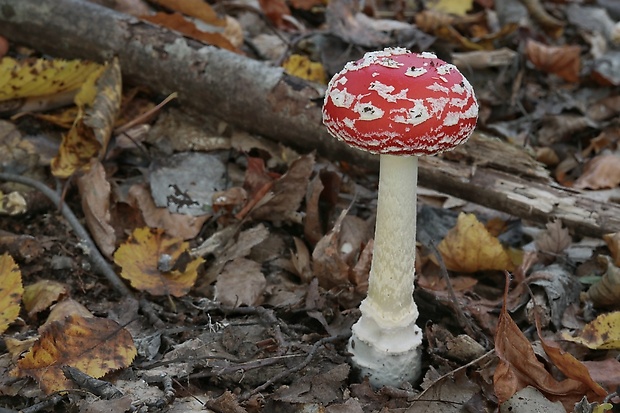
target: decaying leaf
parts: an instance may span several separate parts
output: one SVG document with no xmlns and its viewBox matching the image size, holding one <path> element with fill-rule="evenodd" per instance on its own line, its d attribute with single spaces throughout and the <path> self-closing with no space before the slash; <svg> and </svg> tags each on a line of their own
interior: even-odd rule
<svg viewBox="0 0 620 413">
<path fill-rule="evenodd" d="M 603 238 L 607 245 L 610 251 L 615 265 L 620 267 L 620 232 L 615 232 L 617 233 L 612 233 L 603 235 Z"/>
<path fill-rule="evenodd" d="M 533 40 L 529 39 L 526 44 L 525 52 L 528 59 L 539 69 L 548 73 L 554 74 L 569 82 L 575 82 L 579 81 L 579 75 L 581 64 L 580 54 L 581 48 L 575 45 L 571 46 L 548 46 Z"/>
<path fill-rule="evenodd" d="M 24 290 L 22 286 L 21 271 L 13 259 L 7 252 L 0 256 L 0 333 L 3 333 L 14 320 L 18 317 L 20 309 L 20 303 Z"/>
<path fill-rule="evenodd" d="M 66 298 L 53 306 L 44 324 L 39 328 L 39 332 L 43 332 L 48 326 L 57 321 L 62 323 L 68 316 L 79 316 L 85 318 L 95 317 L 84 305 L 83 305 L 71 298 Z"/>
<path fill-rule="evenodd" d="M 26 285 L 23 298 L 24 306 L 30 317 L 41 311 L 47 310 L 50 306 L 68 293 L 67 286 L 64 284 L 56 281 L 44 279 L 27 286 Z"/>
<path fill-rule="evenodd" d="M 583 173 L 575 182 L 573 186 L 579 189 L 604 189 L 617 187 L 620 183 L 620 156 L 611 154 L 605 154 L 594 157 L 586 163 Z"/>
<path fill-rule="evenodd" d="M 61 390 L 73 388 L 73 383 L 64 376 L 61 367 L 66 365 L 71 366 L 93 377 L 98 378 L 111 371 L 127 367 L 133 360 L 137 353 L 130 333 L 113 320 L 101 318 L 85 318 L 78 316 L 70 316 L 63 322 L 56 322 L 52 324 L 45 330 L 29 352 L 19 361 L 17 366 L 10 374 L 15 377 L 22 377 L 29 376 L 35 378 L 43 390 L 48 394 Z"/>
<path fill-rule="evenodd" d="M 245 258 L 237 258 L 226 265 L 223 270 L 218 276 L 215 288 L 215 298 L 225 306 L 235 307 L 244 305 L 253 306 L 261 304 L 263 292 L 267 284 L 265 276 L 261 273 L 261 264 Z"/>
<path fill-rule="evenodd" d="M 5 57 L 0 60 L 0 101 L 26 97 L 50 95 L 77 89 L 82 85 L 91 74 L 99 71 L 102 66 L 96 63 L 78 60 L 63 60 L 29 59 L 18 61 L 9 57 Z"/>
<path fill-rule="evenodd" d="M 88 167 L 92 158 L 101 157 L 105 152 L 112 134 L 115 120 L 120 107 L 122 87 L 121 71 L 118 59 L 114 59 L 113 61 L 90 75 L 76 96 L 75 101 L 78 106 L 78 114 L 72 127 L 64 136 L 58 154 L 51 162 L 52 173 L 58 178 L 67 178 L 78 170 Z"/>
<path fill-rule="evenodd" d="M 557 219 L 552 222 L 546 224 L 546 230 L 539 234 L 535 241 L 536 246 L 538 251 L 543 254 L 549 255 L 554 258 L 560 254 L 571 245 L 572 239 L 567 228 L 563 227 L 561 220 Z"/>
<path fill-rule="evenodd" d="M 606 270 L 600 280 L 591 286 L 585 294 L 585 297 L 591 301 L 595 307 L 611 308 L 620 309 L 620 268 L 612 263 L 609 257 L 599 256 L 598 261 L 606 266 Z"/>
<path fill-rule="evenodd" d="M 473 0 L 432 0 L 427 2 L 426 6 L 430 9 L 440 12 L 457 15 L 465 15 L 468 11 L 472 9 L 473 5 Z"/>
<path fill-rule="evenodd" d="M 316 62 L 312 62 L 308 57 L 297 54 L 293 54 L 283 62 L 282 66 L 287 73 L 307 80 L 325 84 L 327 83 L 326 75 L 322 65 Z"/>
<path fill-rule="evenodd" d="M 544 339 L 538 322 L 536 322 L 536 327 L 543 349 L 557 368 L 567 377 L 585 384 L 588 388 L 599 396 L 604 397 L 607 395 L 607 391 L 599 384 L 593 380 L 586 366 L 571 354 L 563 350 L 558 346 L 550 341 Z"/>
<path fill-rule="evenodd" d="M 579 335 L 575 336 L 571 336 L 568 332 L 563 332 L 561 337 L 565 340 L 574 342 L 585 346 L 591 349 L 611 350 L 620 350 L 620 311 L 617 311 L 609 313 L 601 314 L 594 320 L 585 326 Z"/>
<path fill-rule="evenodd" d="M 155 24 L 164 26 L 181 33 L 186 36 L 203 42 L 215 46 L 237 53 L 242 53 L 239 49 L 232 44 L 225 36 L 218 32 L 209 32 L 203 31 L 197 28 L 196 25 L 179 13 L 168 14 L 168 13 L 159 12 L 154 15 L 141 16 L 141 18 Z"/>
<path fill-rule="evenodd" d="M 105 170 L 99 159 L 93 159 L 88 172 L 78 178 L 77 182 L 79 191 L 81 196 L 82 209 L 86 219 L 86 223 L 95 242 L 103 254 L 107 257 L 111 257 L 116 247 L 116 235 L 114 229 L 111 225 L 110 202 L 111 187 L 106 178 Z"/>
<path fill-rule="evenodd" d="M 495 347 L 496 353 L 500 360 L 493 377 L 494 388 L 500 404 L 509 399 L 513 394 L 527 386 L 533 386 L 539 390 L 552 401 L 560 400 L 564 406 L 572 408 L 575 402 L 588 392 L 589 388 L 585 383 L 569 378 L 558 381 L 546 370 L 544 364 L 539 361 L 529 341 L 509 315 L 506 304 L 508 299 L 508 287 L 504 293 L 504 304 L 500 313 L 499 320 L 495 336 Z"/>
<path fill-rule="evenodd" d="M 225 19 L 219 16 L 212 6 L 203 0 L 186 0 L 182 1 L 174 0 L 152 0 L 152 2 L 167 8 L 201 20 L 205 23 L 216 26 L 224 26 L 226 23 Z"/>
<path fill-rule="evenodd" d="M 270 192 L 269 198 L 263 203 L 252 210 L 251 215 L 254 219 L 261 219 L 271 221 L 289 221 L 296 222 L 300 220 L 298 210 L 305 195 L 313 169 L 315 161 L 314 154 L 308 154 L 300 157 L 291 163 L 287 172 L 274 182 Z"/>
<path fill-rule="evenodd" d="M 482 223 L 478 221 L 475 215 L 460 213 L 455 227 L 449 231 L 445 238 L 439 243 L 438 248 L 441 253 L 447 269 L 460 272 L 473 272 L 485 270 L 506 270 L 511 271 L 514 267 L 511 257 L 501 244 L 499 240 L 491 235 Z"/>
<path fill-rule="evenodd" d="M 145 227 L 134 230 L 129 240 L 119 247 L 114 256 L 114 262 L 122 268 L 121 276 L 129 281 L 133 287 L 139 290 L 148 292 L 153 295 L 169 295 L 180 297 L 188 293 L 196 281 L 198 267 L 205 261 L 201 258 L 196 258 L 185 263 L 180 269 L 176 269 L 178 260 L 182 255 L 188 253 L 189 244 L 178 238 L 166 236 L 162 229 L 152 229 Z"/>
</svg>

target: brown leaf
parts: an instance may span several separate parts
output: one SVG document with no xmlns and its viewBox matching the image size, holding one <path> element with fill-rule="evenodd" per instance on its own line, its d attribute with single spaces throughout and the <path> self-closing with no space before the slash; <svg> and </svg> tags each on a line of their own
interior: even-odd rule
<svg viewBox="0 0 620 413">
<path fill-rule="evenodd" d="M 278 28 L 287 28 L 288 26 L 285 20 L 285 16 L 291 16 L 291 12 L 288 6 L 284 0 L 259 0 L 259 4 L 263 12 L 272 23 Z"/>
<path fill-rule="evenodd" d="M 545 352 L 558 369 L 567 377 L 580 382 L 587 386 L 590 390 L 592 392 L 601 397 L 605 397 L 607 395 L 607 391 L 594 381 L 585 365 L 575 358 L 572 354 L 568 353 L 557 346 L 553 343 L 544 339 L 537 318 L 536 325 L 538 335 L 541 341 L 541 344 Z M 592 396 L 587 398 L 592 401 Z"/>
<path fill-rule="evenodd" d="M 603 235 L 603 238 L 607 245 L 611 253 L 612 258 L 616 266 L 620 267 L 620 232 L 615 232 L 617 233 L 612 233 Z"/>
<path fill-rule="evenodd" d="M 598 261 L 606 266 L 606 271 L 598 282 L 590 286 L 585 296 L 587 299 L 591 300 L 593 305 L 598 308 L 604 307 L 616 309 L 620 308 L 620 268 L 610 261 L 609 257 L 603 256 L 599 256 Z"/>
<path fill-rule="evenodd" d="M 564 228 L 561 220 L 557 219 L 552 222 L 546 224 L 546 230 L 539 234 L 535 242 L 538 252 L 550 254 L 556 256 L 563 252 L 568 247 L 572 244 L 572 239 L 567 228 Z"/>
<path fill-rule="evenodd" d="M 501 310 L 495 338 L 495 347 L 496 353 L 500 360 L 493 377 L 495 392 L 500 404 L 509 399 L 513 394 L 527 386 L 533 386 L 542 392 L 550 399 L 554 401 L 559 400 L 567 407 L 572 407 L 588 390 L 588 386 L 578 381 L 569 378 L 558 382 L 545 368 L 543 364 L 539 361 L 529 341 L 509 315 L 506 304 L 508 297 L 508 285 L 510 284 L 507 279 L 504 295 L 504 304 Z"/>
<path fill-rule="evenodd" d="M 204 0 L 185 0 L 181 1 L 175 0 L 151 0 L 161 6 L 165 7 L 170 10 L 174 11 L 193 17 L 195 17 L 201 20 L 205 23 L 216 26 L 225 26 L 226 22 L 224 18 L 219 17 L 213 8 Z"/>
<path fill-rule="evenodd" d="M 580 58 L 580 53 L 581 49 L 578 45 L 568 46 L 548 46 L 533 40 L 529 39 L 526 44 L 525 52 L 528 59 L 539 69 L 548 73 L 554 74 L 569 82 L 578 82 L 581 63 Z"/>
<path fill-rule="evenodd" d="M 110 208 L 110 196 L 111 188 L 109 182 L 107 181 L 104 167 L 98 159 L 92 159 L 89 171 L 78 178 L 77 182 L 79 191 L 81 196 L 82 207 L 90 233 L 100 250 L 106 257 L 111 258 L 116 246 L 116 235 L 114 229 L 110 223 L 111 219 Z"/>
<path fill-rule="evenodd" d="M 136 184 L 129 189 L 128 198 L 129 203 L 140 210 L 147 225 L 152 228 L 163 228 L 169 236 L 178 237 L 184 239 L 191 239 L 197 236 L 204 223 L 209 217 L 208 215 L 194 217 L 189 215 L 171 213 L 167 208 L 158 208 L 155 204 L 151 195 L 145 184 Z"/>
<path fill-rule="evenodd" d="M 72 382 L 65 378 L 61 368 L 66 365 L 71 366 L 93 377 L 98 378 L 111 371 L 129 366 L 137 353 L 131 336 L 127 330 L 118 325 L 115 321 L 101 318 L 85 318 L 78 316 L 70 316 L 63 322 L 55 322 L 45 330 L 29 352 L 19 361 L 17 366 L 10 374 L 15 377 L 22 377 L 29 376 L 35 378 L 46 394 L 74 387 Z"/>
<path fill-rule="evenodd" d="M 266 279 L 261 270 L 261 264 L 245 258 L 237 258 L 226 265 L 223 270 L 219 275 L 215 287 L 215 298 L 225 306 L 236 307 L 244 305 L 253 306 L 261 304 L 263 292 L 266 286 Z"/>
<path fill-rule="evenodd" d="M 239 49 L 234 46 L 228 39 L 221 34 L 216 32 L 207 32 L 199 30 L 196 25 L 179 13 L 170 14 L 159 12 L 153 15 L 140 16 L 142 19 L 171 29 L 177 31 L 186 36 L 203 42 L 215 46 L 237 53 L 242 53 Z"/>
<path fill-rule="evenodd" d="M 573 186 L 579 189 L 597 189 L 614 188 L 620 185 L 620 156 L 610 154 L 596 156 L 586 163 L 583 173 L 575 182 Z"/>
<path fill-rule="evenodd" d="M 288 171 L 274 183 L 271 189 L 271 197 L 251 212 L 253 218 L 258 220 L 299 222 L 301 218 L 298 212 L 300 205 L 306 194 L 311 174 L 315 163 L 314 154 L 308 154 L 300 157 L 291 163 Z"/>
</svg>

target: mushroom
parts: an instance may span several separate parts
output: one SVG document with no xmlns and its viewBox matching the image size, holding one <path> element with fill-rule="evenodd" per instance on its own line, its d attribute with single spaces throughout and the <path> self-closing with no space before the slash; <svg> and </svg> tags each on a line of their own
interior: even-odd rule
<svg viewBox="0 0 620 413">
<path fill-rule="evenodd" d="M 376 387 L 387 385 L 396 386 L 417 380 L 421 372 L 421 354 L 422 332 L 416 324 L 418 310 L 413 298 L 415 270 L 417 178 L 418 156 L 441 153 L 465 142 L 474 130 L 478 115 L 478 105 L 472 86 L 456 67 L 441 60 L 431 53 L 413 53 L 403 48 L 388 48 L 384 50 L 366 53 L 361 60 L 347 63 L 343 69 L 332 78 L 327 87 L 323 108 L 323 122 L 333 136 L 356 148 L 380 155 L 380 167 L 377 212 L 373 254 L 367 296 L 360 305 L 361 317 L 353 326 L 348 348 L 352 356 L 353 365 Z"/>
</svg>

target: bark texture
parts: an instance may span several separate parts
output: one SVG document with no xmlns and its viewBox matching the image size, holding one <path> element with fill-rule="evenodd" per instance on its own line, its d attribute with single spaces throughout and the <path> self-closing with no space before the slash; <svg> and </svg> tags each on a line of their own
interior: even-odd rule
<svg viewBox="0 0 620 413">
<path fill-rule="evenodd" d="M 181 104 L 198 112 L 216 116 L 236 126 L 281 142 L 304 152 L 315 150 L 333 160 L 343 160 L 377 171 L 378 158 L 348 147 L 329 136 L 321 121 L 321 110 L 324 88 L 285 74 L 281 68 L 187 39 L 174 32 L 82 0 L 0 0 L 0 34 L 13 41 L 57 57 L 90 59 L 102 62 L 118 55 L 126 78 L 133 83 L 146 86 L 159 93 L 178 92 Z M 461 149 L 442 158 L 424 158 L 420 160 L 420 184 L 518 216 L 543 222 L 559 217 L 565 224 L 581 234 L 599 236 L 604 233 L 620 231 L 620 205 L 616 203 L 593 201 L 580 192 L 557 187 L 548 176 L 547 172 L 526 153 L 506 143 L 477 134 Z"/>
</svg>

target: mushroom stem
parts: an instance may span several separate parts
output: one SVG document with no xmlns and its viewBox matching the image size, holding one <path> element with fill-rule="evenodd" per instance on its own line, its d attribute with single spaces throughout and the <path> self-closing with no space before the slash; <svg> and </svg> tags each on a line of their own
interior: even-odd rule
<svg viewBox="0 0 620 413">
<path fill-rule="evenodd" d="M 418 160 L 417 156 L 407 157 L 381 154 L 379 187 L 373 258 L 370 274 L 367 298 L 362 303 L 360 307 L 362 314 L 360 319 L 353 327 L 353 334 L 349 343 L 349 350 L 353 355 L 353 361 L 374 386 L 390 385 L 399 387 L 403 382 L 416 380 L 420 373 L 421 346 L 422 336 L 420 328 L 415 325 L 419 313 L 413 299 L 415 269 L 417 178 Z"/>
</svg>

